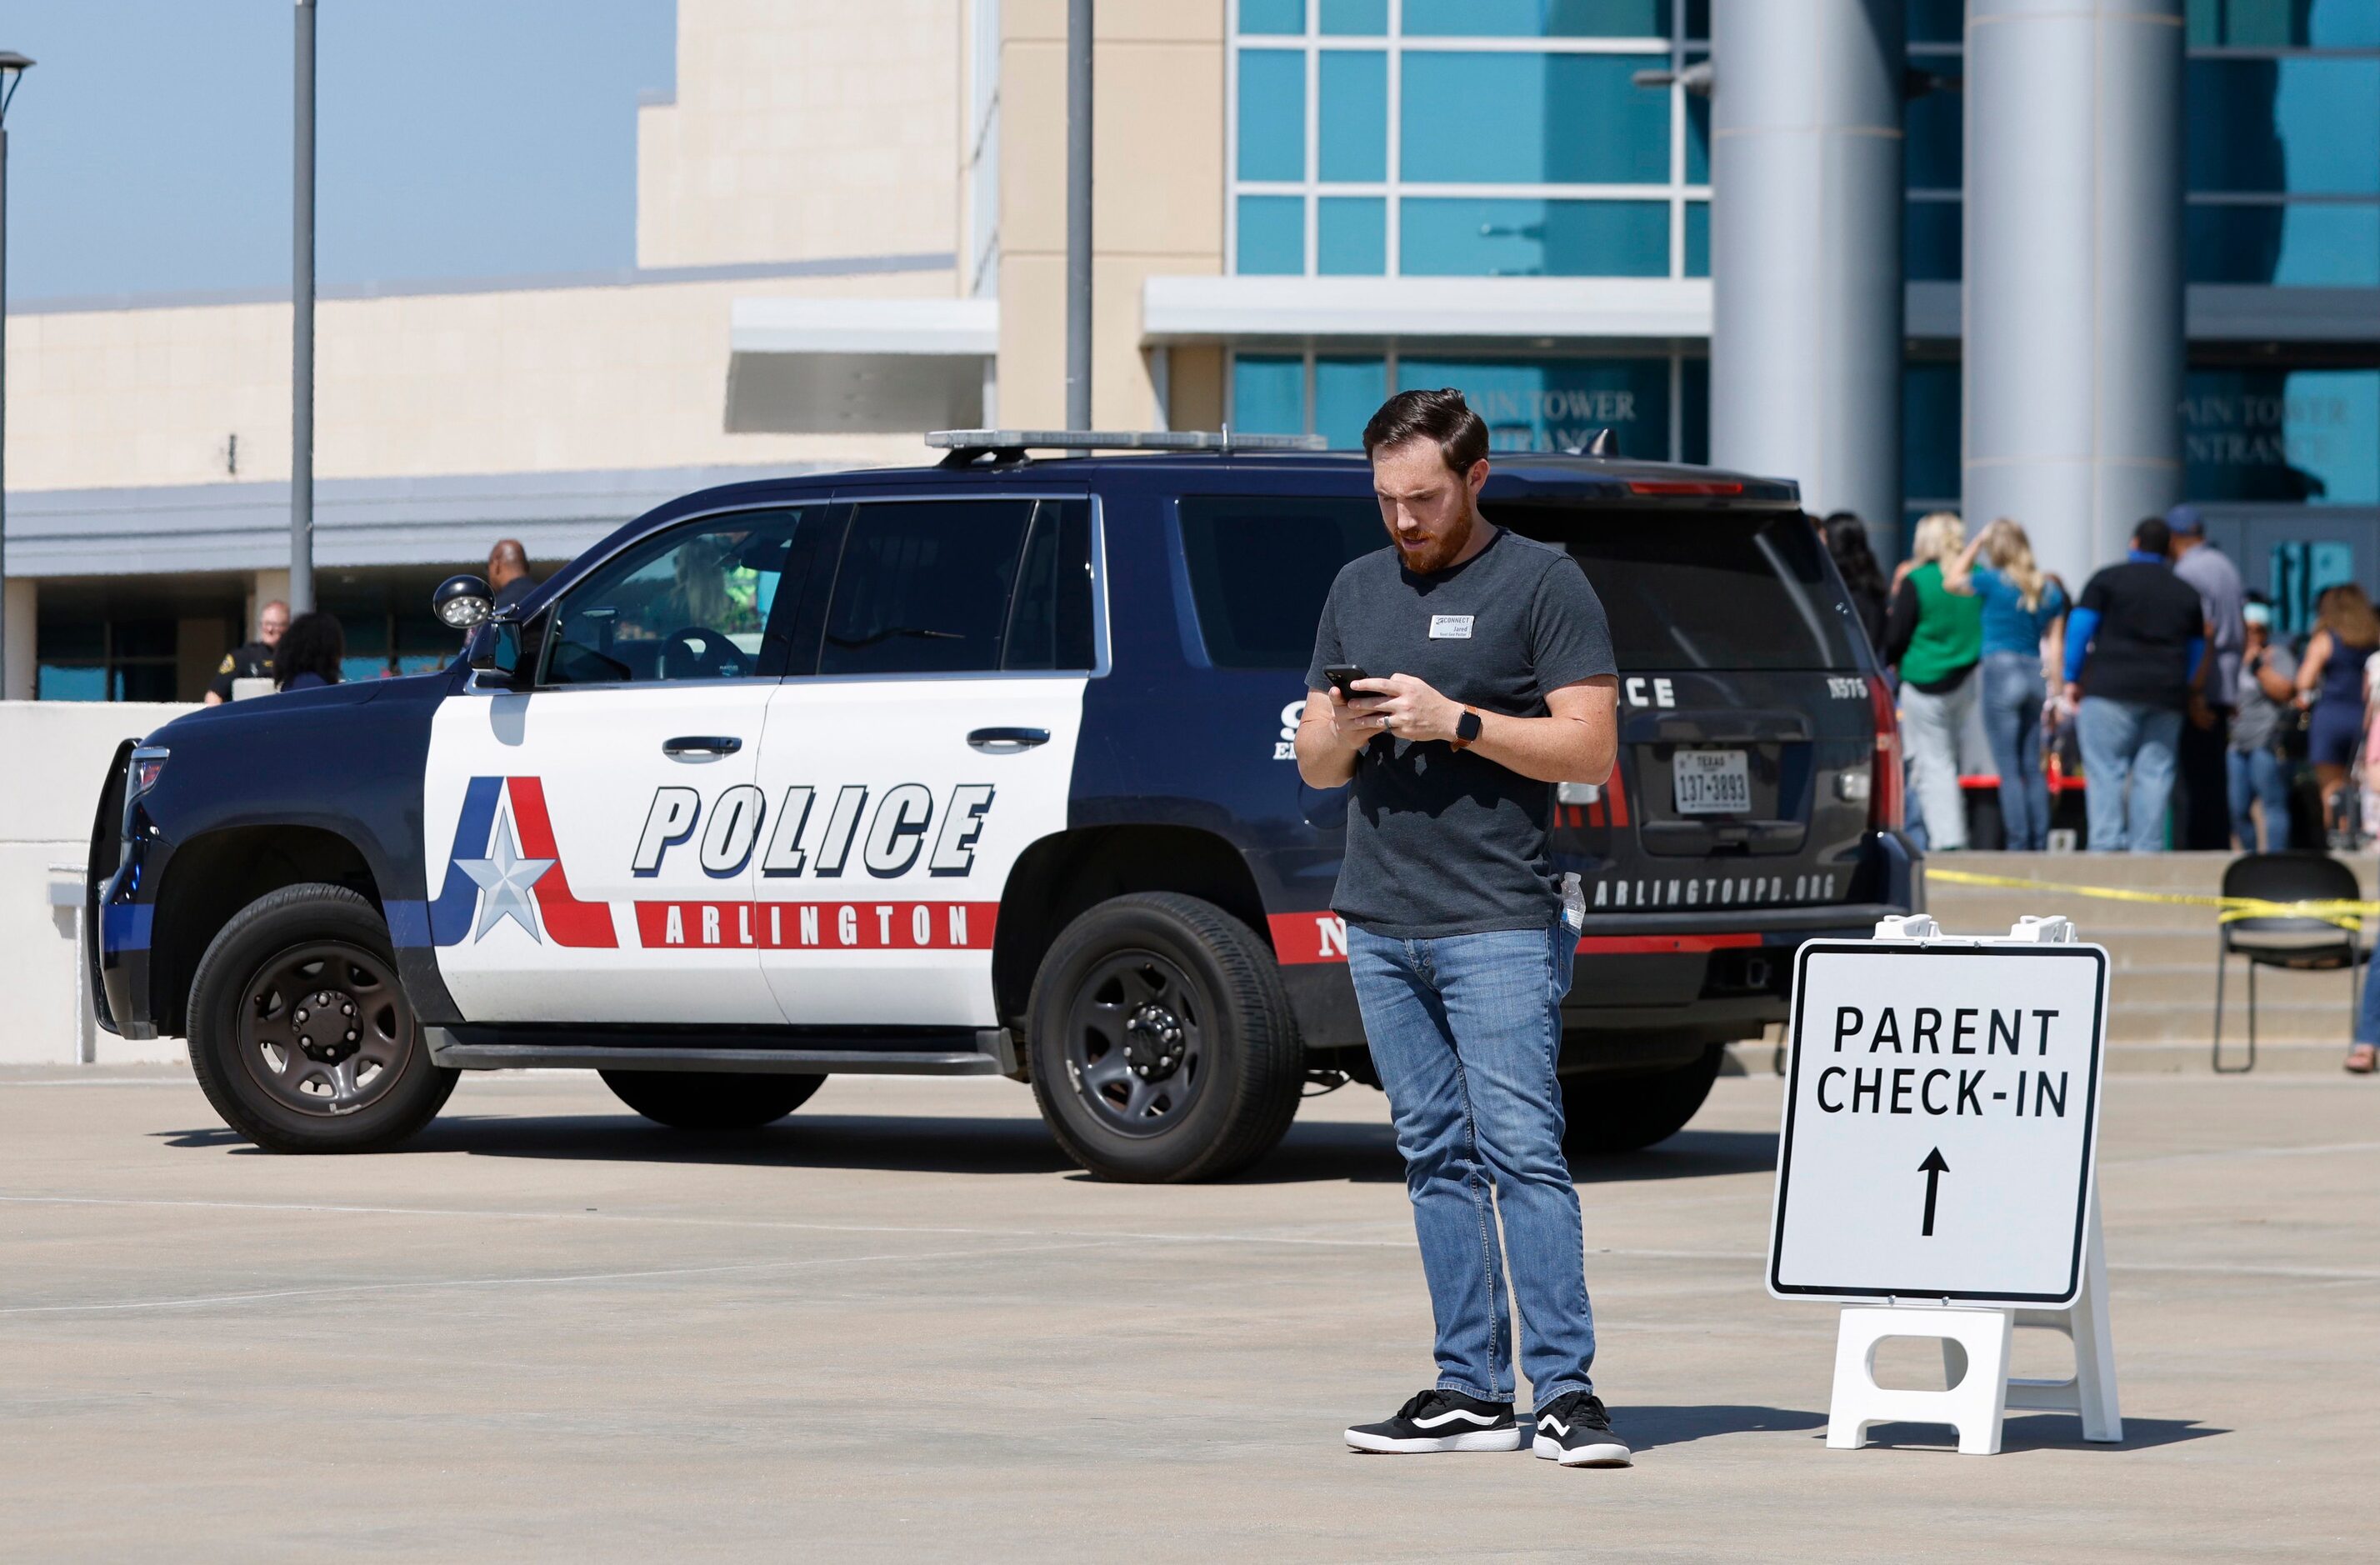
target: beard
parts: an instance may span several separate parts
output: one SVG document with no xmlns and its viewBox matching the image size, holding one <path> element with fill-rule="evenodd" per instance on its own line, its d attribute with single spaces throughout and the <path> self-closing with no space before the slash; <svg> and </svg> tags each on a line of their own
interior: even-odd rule
<svg viewBox="0 0 2380 1565">
<path fill-rule="evenodd" d="M 1475 508 L 1466 504 L 1461 516 L 1437 537 L 1417 547 L 1409 547 L 1391 530 L 1392 540 L 1397 542 L 1402 562 L 1407 570 L 1417 575 L 1431 575 L 1444 569 L 1459 556 L 1470 541 L 1480 520 Z"/>
</svg>

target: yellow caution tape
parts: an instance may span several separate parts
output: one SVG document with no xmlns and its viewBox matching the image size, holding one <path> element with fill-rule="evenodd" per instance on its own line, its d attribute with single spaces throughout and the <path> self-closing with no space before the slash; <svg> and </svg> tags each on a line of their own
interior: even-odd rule
<svg viewBox="0 0 2380 1565">
<path fill-rule="evenodd" d="M 2361 930 L 2362 918 L 2380 916 L 2380 902 L 2336 899 L 2289 902 L 2190 893 L 2146 892 L 1932 867 L 1925 869 L 1928 879 L 1955 884 L 2059 892 L 2085 898 L 2136 903 L 2201 906 L 2219 909 L 2218 923 L 2266 916 L 2311 917 L 2351 930 Z"/>
</svg>

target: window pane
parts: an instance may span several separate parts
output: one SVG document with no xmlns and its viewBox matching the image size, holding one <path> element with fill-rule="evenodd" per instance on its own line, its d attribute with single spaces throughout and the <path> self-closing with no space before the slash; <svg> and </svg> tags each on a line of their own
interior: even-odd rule
<svg viewBox="0 0 2380 1565">
<path fill-rule="evenodd" d="M 1403 31 L 1409 36 L 1591 37 L 1667 37 L 1670 30 L 1670 0 L 1404 0 Z"/>
<path fill-rule="evenodd" d="M 79 617 L 41 618 L 37 623 L 37 653 L 42 661 L 103 661 L 106 651 L 106 625 L 103 618 Z"/>
<path fill-rule="evenodd" d="M 39 700 L 101 701 L 108 698 L 109 683 L 105 669 L 100 666 L 62 665 L 44 662 L 38 666 L 36 697 Z"/>
<path fill-rule="evenodd" d="M 1386 270 L 1385 200 L 1381 198 L 1321 198 L 1318 204 L 1318 271 L 1324 275 L 1381 275 Z"/>
<path fill-rule="evenodd" d="M 1245 50 L 1240 55 L 1238 116 L 1238 176 L 1242 180 L 1302 181 L 1305 176 L 1305 55 L 1302 51 Z"/>
<path fill-rule="evenodd" d="M 1902 387 L 1902 491 L 1908 502 L 1942 502 L 1955 506 L 1962 487 L 1960 468 L 1961 390 L 1960 364 L 1956 361 L 1925 360 L 1905 365 Z"/>
<path fill-rule="evenodd" d="M 1001 668 L 1004 628 L 1026 528 L 1035 507 L 1026 501 L 953 501 L 863 504 L 856 510 L 834 583 L 819 670 L 823 675 L 985 672 Z"/>
<path fill-rule="evenodd" d="M 1564 450 L 1585 445 L 1601 430 L 1610 428 L 1623 455 L 1665 458 L 1668 452 L 1669 362 L 1667 358 L 1527 360 L 1402 358 L 1398 369 L 1400 389 L 1456 386 L 1489 427 L 1492 447 L 1500 450 Z"/>
<path fill-rule="evenodd" d="M 801 512 L 770 511 L 717 519 L 654 538 L 598 570 L 563 600 L 553 622 L 544 682 L 552 685 L 746 677 L 768 673 L 762 637 Z"/>
<path fill-rule="evenodd" d="M 2380 286 L 2380 205 L 2209 206 L 2192 204 L 2185 211 L 2188 281 L 2203 283 L 2271 284 L 2301 286 Z"/>
<path fill-rule="evenodd" d="M 1315 431 L 1325 436 L 1333 449 L 1361 449 L 1363 428 L 1388 396 L 1386 368 L 1383 359 L 1318 358 L 1315 367 Z"/>
<path fill-rule="evenodd" d="M 1709 366 L 1706 358 L 1686 357 L 1681 364 L 1681 447 L 1677 459 L 1687 464 L 1705 465 L 1709 464 Z"/>
<path fill-rule="evenodd" d="M 1710 273 L 1709 240 L 1710 207 L 1707 201 L 1693 201 L 1684 206 L 1684 275 L 1691 277 L 1707 277 Z"/>
<path fill-rule="evenodd" d="M 1325 35 L 1378 36 L 1386 33 L 1388 0 L 1321 0 L 1319 30 Z"/>
<path fill-rule="evenodd" d="M 1907 0 L 1907 40 L 1912 42 L 1961 42 L 1963 35 L 1964 0 Z"/>
<path fill-rule="evenodd" d="M 119 666 L 115 672 L 113 698 L 119 700 L 151 702 L 170 702 L 177 699 L 177 677 L 176 668 L 170 663 L 138 663 Z"/>
<path fill-rule="evenodd" d="M 1905 106 L 1904 184 L 1908 188 L 1959 189 L 1962 186 L 1963 93 L 1940 89 L 1910 100 Z"/>
<path fill-rule="evenodd" d="M 1670 93 L 1635 88 L 1632 72 L 1658 62 L 1651 56 L 1415 51 L 1404 55 L 1401 176 L 1409 181 L 1530 183 L 1666 183 L 1669 176 Z"/>
<path fill-rule="evenodd" d="M 1708 38 L 1710 30 L 1710 0 L 1687 0 L 1685 14 L 1685 34 L 1689 39 L 1704 40 Z"/>
<path fill-rule="evenodd" d="M 2334 48 L 2380 45 L 2380 7 L 2365 0 L 2188 0 L 2188 42 L 2192 47 L 2308 47 Z"/>
<path fill-rule="evenodd" d="M 1325 181 L 1378 181 L 1386 178 L 1387 103 L 1386 54 L 1368 51 L 1326 51 L 1319 55 L 1319 178 Z"/>
<path fill-rule="evenodd" d="M 1305 272 L 1304 241 L 1304 199 L 1293 196 L 1250 196 L 1239 198 L 1236 272 L 1245 274 L 1299 274 Z"/>
<path fill-rule="evenodd" d="M 1304 362 L 1302 358 L 1242 355 L 1233 358 L 1232 421 L 1234 428 L 1252 433 L 1305 433 Z"/>
<path fill-rule="evenodd" d="M 1685 100 L 1687 114 L 1685 182 L 1691 185 L 1706 185 L 1710 180 L 1708 147 L 1710 134 L 1711 106 L 1709 97 L 1701 94 L 1686 93 Z"/>
<path fill-rule="evenodd" d="M 1904 205 L 1904 276 L 1907 281 L 1957 281 L 1961 277 L 1962 201 L 1909 201 Z"/>
<path fill-rule="evenodd" d="M 1617 275 L 1664 276 L 1670 274 L 1667 202 L 1500 200 L 1478 198 L 1415 199 L 1402 201 L 1400 264 L 1403 273 L 1415 275 Z"/>
<path fill-rule="evenodd" d="M 1037 504 L 1021 569 L 1003 655 L 1002 668 L 1011 671 L 1091 669 L 1095 664 L 1094 651 L 1089 503 L 1042 501 Z"/>
<path fill-rule="evenodd" d="M 2380 194 L 2380 59 L 2194 59 L 2188 64 L 2187 131 L 2189 188 L 2198 191 Z"/>
<path fill-rule="evenodd" d="M 2214 501 L 2312 501 L 2357 504 L 2380 503 L 2380 370 L 2196 370 L 2188 373 L 2183 408 L 2187 491 L 2192 499 Z"/>
<path fill-rule="evenodd" d="M 1386 540 L 1377 503 L 1367 499 L 1306 499 L 1184 496 L 1178 504 L 1185 557 L 1201 634 L 1209 661 L 1217 667 L 1305 671 L 1312 654 L 1321 609 L 1338 572 L 1351 558 L 1384 546 Z"/>
<path fill-rule="evenodd" d="M 1297 34 L 1305 31 L 1305 0 L 1240 0 L 1240 29 L 1243 33 Z"/>
</svg>

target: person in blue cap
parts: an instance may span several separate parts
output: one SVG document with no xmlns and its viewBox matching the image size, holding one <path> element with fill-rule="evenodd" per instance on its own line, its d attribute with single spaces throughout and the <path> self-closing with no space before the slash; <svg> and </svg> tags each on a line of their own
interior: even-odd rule
<svg viewBox="0 0 2380 1565">
<path fill-rule="evenodd" d="M 2186 503 L 2174 506 L 2165 518 L 2170 533 L 2174 574 L 2198 592 L 2210 639 L 2208 650 L 2216 661 L 2204 683 L 2204 700 L 2193 703 L 2180 737 L 2179 761 L 2182 796 L 2177 835 L 2188 849 L 2223 851 L 2233 845 L 2227 777 L 2228 729 L 2245 643 L 2244 585 L 2237 566 L 2217 548 L 2207 544 L 2203 516 L 2196 507 Z"/>
</svg>

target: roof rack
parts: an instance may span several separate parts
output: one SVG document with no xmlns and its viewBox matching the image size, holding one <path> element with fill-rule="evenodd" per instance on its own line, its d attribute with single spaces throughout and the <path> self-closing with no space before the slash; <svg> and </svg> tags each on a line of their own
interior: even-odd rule
<svg viewBox="0 0 2380 1565">
<path fill-rule="evenodd" d="M 989 455 L 995 466 L 1021 462 L 1029 450 L 1084 452 L 1098 450 L 1128 450 L 1216 453 L 1328 450 L 1328 441 L 1320 434 L 1254 434 L 1234 432 L 1227 427 L 1220 431 L 1164 431 L 961 430 L 930 431 L 925 437 L 928 446 L 949 451 L 941 465 L 954 467 L 970 467 Z"/>
</svg>

